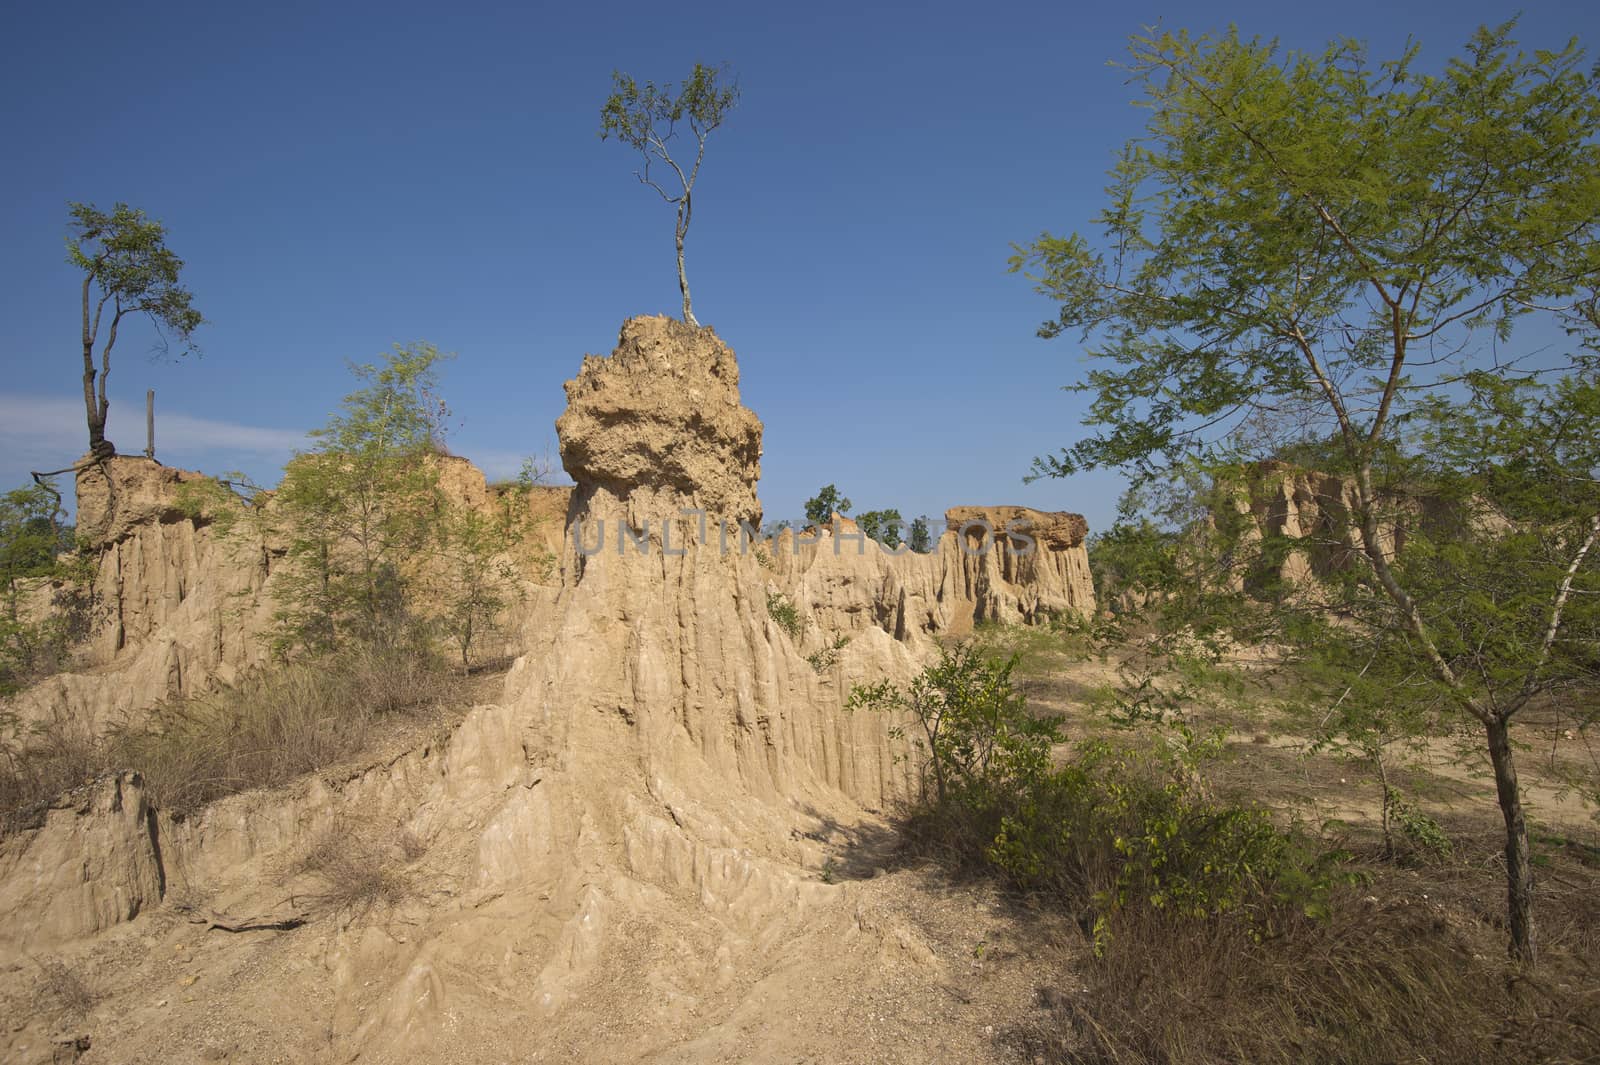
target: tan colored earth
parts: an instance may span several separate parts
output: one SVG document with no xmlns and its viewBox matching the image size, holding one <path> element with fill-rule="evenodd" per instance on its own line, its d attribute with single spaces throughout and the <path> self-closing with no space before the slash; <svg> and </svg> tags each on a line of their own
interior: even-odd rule
<svg viewBox="0 0 1600 1065">
<path fill-rule="evenodd" d="M 909 790 L 910 752 L 882 716 L 842 709 L 853 683 L 912 677 L 945 637 L 989 618 L 1016 622 L 1095 609 L 1080 517 L 1003 508 L 952 511 L 935 553 L 898 553 L 827 530 L 724 551 L 717 525 L 759 522 L 760 420 L 739 401 L 737 359 L 714 333 L 660 317 L 627 321 L 612 356 L 585 358 L 557 428 L 573 489 L 540 492 L 525 535 L 525 595 L 510 625 L 514 663 L 492 692 L 451 726 L 278 791 L 237 794 L 184 821 L 152 806 L 133 773 L 89 783 L 0 845 L 0 1050 L 6 1062 L 974 1062 L 1024 1060 L 1007 1038 L 1057 931 L 1023 922 L 991 893 L 897 863 L 888 815 Z M 99 543 L 99 593 L 110 609 L 78 668 L 23 694 L 23 715 L 98 730 L 165 699 L 229 682 L 259 663 L 281 550 L 217 535 L 214 517 L 182 504 L 187 473 L 120 457 L 79 477 L 79 515 Z M 363 860 L 392 863 L 398 888 L 374 906 L 339 907 L 299 859 L 328 841 Z M 964 524 L 980 517 L 1000 526 L 1026 518 L 1037 550 L 1003 534 L 990 552 L 966 550 Z M 463 503 L 493 507 L 498 496 L 467 463 L 450 461 L 443 479 Z M 794 604 L 802 623 L 791 633 L 772 616 L 774 596 Z M 87 1004 L 74 1011 L 45 1007 L 77 983 Z M 574 534 L 604 524 L 612 533 L 598 552 Z"/>
</svg>

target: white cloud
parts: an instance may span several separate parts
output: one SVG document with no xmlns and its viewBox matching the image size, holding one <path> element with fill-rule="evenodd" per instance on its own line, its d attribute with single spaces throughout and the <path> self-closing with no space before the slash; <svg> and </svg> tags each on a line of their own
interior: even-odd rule
<svg viewBox="0 0 1600 1065">
<path fill-rule="evenodd" d="M 67 465 L 87 450 L 82 402 L 66 398 L 0 393 L 0 447 L 7 467 L 22 465 L 40 469 L 40 464 Z M 295 449 L 307 445 L 304 431 L 253 426 L 158 410 L 156 422 L 156 451 L 158 458 L 182 456 L 187 461 L 201 460 L 213 453 L 232 457 L 251 456 L 282 461 Z M 112 404 L 107 434 L 127 455 L 142 452 L 145 439 L 144 412 L 139 404 Z"/>
</svg>

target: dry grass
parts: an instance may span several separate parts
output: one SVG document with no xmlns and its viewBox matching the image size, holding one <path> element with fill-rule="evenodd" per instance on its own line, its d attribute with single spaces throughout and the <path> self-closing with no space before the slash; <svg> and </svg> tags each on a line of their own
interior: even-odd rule
<svg viewBox="0 0 1600 1065">
<path fill-rule="evenodd" d="M 101 744 L 83 729 L 69 722 L 59 722 L 21 735 L 15 721 L 0 721 L 0 836 L 37 824 L 50 803 L 65 792 L 104 773 L 107 769 Z"/>
<path fill-rule="evenodd" d="M 337 656 L 265 669 L 236 686 L 157 708 L 147 719 L 115 729 L 97 740 L 63 724 L 0 744 L 0 832 L 37 823 L 44 809 L 67 789 L 111 771 L 128 768 L 139 771 L 156 806 L 183 817 L 218 799 L 248 789 L 278 786 L 357 754 L 397 720 L 417 720 L 465 700 L 466 681 L 431 656 L 397 648 L 357 649 Z"/>
<path fill-rule="evenodd" d="M 1537 971 L 1518 969 L 1505 960 L 1503 881 L 1492 860 L 1493 834 L 1485 833 L 1457 863 L 1423 869 L 1373 865 L 1371 884 L 1337 896 L 1328 921 L 1296 921 L 1267 938 L 1236 921 L 1181 921 L 1144 907 L 1118 912 L 1102 956 L 1081 960 L 1071 986 L 1042 992 L 1047 1018 L 1019 1031 L 1018 1039 L 1036 1059 L 1077 1065 L 1255 1063 L 1416 1063 L 1583 1062 L 1600 1060 L 1600 989 L 1593 951 L 1600 922 L 1590 904 L 1600 876 L 1563 854 L 1553 854 L 1539 897 L 1543 959 Z"/>
<path fill-rule="evenodd" d="M 406 867 L 425 853 L 425 844 L 404 827 L 387 827 L 341 820 L 318 832 L 289 872 L 310 875 L 323 887 L 315 898 L 335 912 L 362 915 L 380 905 L 394 906 L 415 894 L 414 878 Z"/>
<path fill-rule="evenodd" d="M 39 1013 L 57 1011 L 73 1019 L 80 1019 L 88 1014 L 99 998 L 80 975 L 58 958 L 33 959 L 39 973 L 36 1009 Z"/>
</svg>

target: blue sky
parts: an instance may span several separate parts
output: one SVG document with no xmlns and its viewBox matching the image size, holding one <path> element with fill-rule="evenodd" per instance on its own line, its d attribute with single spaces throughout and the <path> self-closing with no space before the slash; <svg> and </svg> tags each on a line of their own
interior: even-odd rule
<svg viewBox="0 0 1600 1065">
<path fill-rule="evenodd" d="M 627 315 L 678 312 L 670 210 L 633 180 L 634 157 L 596 132 L 612 69 L 674 82 L 697 60 L 733 65 L 744 100 L 709 148 L 687 252 L 696 313 L 739 353 L 744 399 L 766 423 L 762 494 L 769 516 L 795 515 L 815 488 L 833 481 L 861 507 L 897 506 L 908 516 L 976 502 L 1083 511 L 1097 529 L 1111 519 L 1120 482 L 1110 473 L 1023 485 L 1030 459 L 1076 437 L 1086 398 L 1059 390 L 1084 371 L 1074 342 L 1033 337 L 1052 307 L 1005 267 L 1011 241 L 1082 227 L 1097 208 L 1111 153 L 1140 128 L 1132 90 L 1108 64 L 1143 25 L 1241 29 L 1303 48 L 1354 35 L 1387 56 L 1411 33 L 1442 63 L 1480 22 L 1499 22 L 1518 9 L 1483 3 L 1126 4 L 668 5 L 154 4 L 8 5 L 0 23 L 0 141 L 5 150 L 0 207 L 0 488 L 23 483 L 30 468 L 64 466 L 84 450 L 75 272 L 63 260 L 67 200 L 131 203 L 164 222 L 203 314 L 202 359 L 152 360 L 150 330 L 126 331 L 112 372 L 112 436 L 126 453 L 141 451 L 143 392 L 158 390 L 158 457 L 211 472 L 239 468 L 270 481 L 306 429 L 320 425 L 353 384 L 345 365 L 419 338 L 458 353 L 442 382 L 457 419 L 450 446 L 497 475 L 513 474 L 522 455 L 556 451 L 553 423 L 584 353 L 608 353 Z M 1528 47 L 1600 41 L 1600 12 L 1569 3 L 1526 3 L 1518 38 Z"/>
</svg>

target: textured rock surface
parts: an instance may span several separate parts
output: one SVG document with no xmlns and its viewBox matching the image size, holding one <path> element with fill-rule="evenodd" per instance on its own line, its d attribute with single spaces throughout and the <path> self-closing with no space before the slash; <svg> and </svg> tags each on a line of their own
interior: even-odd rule
<svg viewBox="0 0 1600 1065">
<path fill-rule="evenodd" d="M 1051 614 L 1093 615 L 1096 598 L 1085 543 L 1087 524 L 1082 515 L 1060 512 L 1045 512 L 1014 506 L 952 508 L 946 513 L 947 533 L 940 545 L 941 553 L 954 546 L 960 554 L 966 597 L 974 603 L 973 619 L 1012 623 L 1037 621 Z"/>
<path fill-rule="evenodd" d="M 525 616 L 524 646 L 497 704 L 474 707 L 448 735 L 370 764 L 268 794 L 236 795 L 181 823 L 145 816 L 162 882 L 186 903 L 105 930 L 102 920 L 135 916 L 99 901 L 147 897 L 151 880 L 138 858 L 135 818 L 115 810 L 55 811 L 44 827 L 0 844 L 4 869 L 65 869 L 68 861 L 27 859 L 92 846 L 125 855 L 97 870 L 97 895 L 29 941 L 105 972 L 115 995 L 86 1020 L 102 1060 L 625 1061 L 791 1060 L 808 1045 L 837 1061 L 985 1061 L 990 1046 L 978 1023 L 930 1036 L 951 1006 L 948 970 L 912 924 L 876 907 L 878 879 L 834 883 L 824 867 L 827 841 L 889 835 L 870 813 L 907 791 L 910 768 L 886 718 L 841 708 L 853 682 L 910 677 L 934 648 L 930 637 L 993 611 L 1037 612 L 1064 594 L 1021 595 L 1012 583 L 1032 573 L 998 558 L 973 569 L 950 531 L 935 556 L 834 552 L 827 536 L 796 553 L 726 551 L 714 525 L 678 513 L 693 507 L 733 520 L 758 520 L 759 422 L 740 402 L 733 354 L 712 333 L 645 318 L 626 324 L 614 356 L 586 359 L 560 424 L 563 461 L 578 483 L 568 496 L 542 494 L 540 507 L 566 506 L 555 592 Z M 300 859 L 315 840 L 332 838 L 353 849 L 365 838 L 405 839 L 386 859 L 407 889 L 375 908 L 340 907 Z M 38 917 L 64 873 L 38 873 L 0 913 L 0 939 Z M 227 933 L 187 924 L 193 915 L 272 916 L 290 912 L 305 924 L 292 930 Z M 885 1023 L 880 989 L 894 987 L 895 1037 L 863 1039 L 864 1026 Z M 0 1035 L 0 1051 L 47 1044 L 46 1033 L 29 1027 Z M 25 984 L 12 954 L 0 958 L 0 1001 Z M 775 595 L 796 603 L 802 625 L 792 633 L 771 617 Z"/>
<path fill-rule="evenodd" d="M 759 477 L 762 427 L 755 414 L 739 402 L 739 371 L 733 352 L 708 328 L 697 329 L 665 317 L 632 318 L 623 325 L 616 350 L 609 357 L 587 356 L 577 378 L 565 384 L 569 407 L 557 421 L 563 465 L 576 483 L 629 501 L 640 517 L 671 515 L 678 504 L 704 508 L 714 521 L 759 523 L 761 512 L 754 487 Z"/>
<path fill-rule="evenodd" d="M 0 960 L 12 959 L 38 946 L 84 936 L 131 919 L 160 901 L 166 888 L 156 832 L 155 819 L 137 775 L 126 774 L 85 787 L 70 797 L 73 803 L 48 811 L 43 825 L 0 848 L 0 933 Z"/>
<path fill-rule="evenodd" d="M 129 712 L 231 680 L 262 659 L 265 651 L 258 637 L 272 617 L 272 604 L 265 590 L 274 557 L 263 544 L 223 542 L 207 519 L 193 516 L 183 497 L 184 487 L 203 475 L 166 467 L 145 458 L 115 457 L 103 465 L 87 465 L 77 477 L 78 537 L 97 557 L 90 619 L 92 636 L 78 651 L 76 666 L 13 698 L 10 708 L 25 721 L 71 721 L 76 728 L 94 732 Z"/>
<path fill-rule="evenodd" d="M 782 533 L 771 545 L 771 557 L 785 587 L 818 623 L 814 643 L 875 628 L 921 649 L 929 636 L 966 634 L 977 622 L 1034 623 L 1054 614 L 1092 615 L 1096 601 L 1084 541 L 1088 527 L 1080 515 L 1015 507 L 957 507 L 946 512 L 946 529 L 929 554 L 888 550 L 863 536 L 848 518 L 818 530 Z"/>
</svg>

